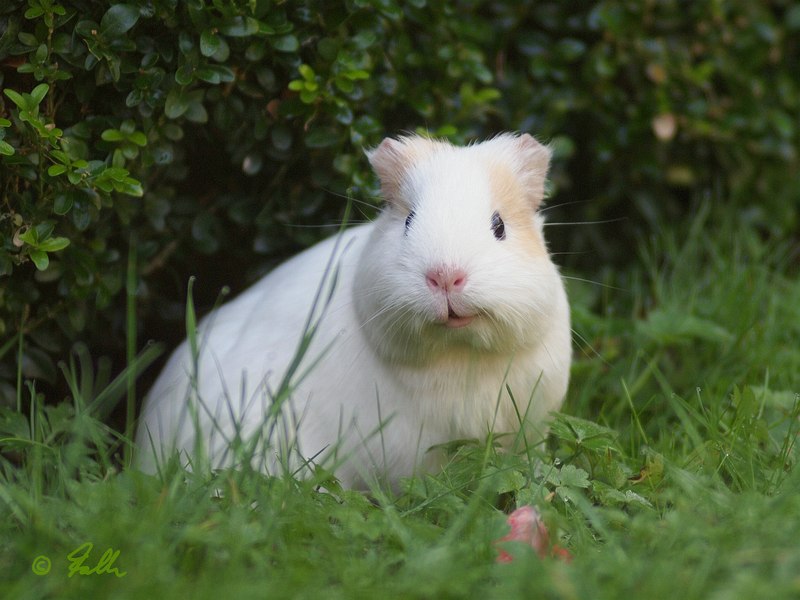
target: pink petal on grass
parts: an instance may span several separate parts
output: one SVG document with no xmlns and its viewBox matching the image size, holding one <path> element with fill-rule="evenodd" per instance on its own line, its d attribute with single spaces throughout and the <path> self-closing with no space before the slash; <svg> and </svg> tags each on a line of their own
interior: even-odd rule
<svg viewBox="0 0 800 600">
<path fill-rule="evenodd" d="M 557 545 L 550 546 L 549 532 L 544 524 L 538 511 L 535 507 L 527 505 L 517 509 L 508 516 L 507 521 L 511 528 L 510 532 L 497 542 L 517 541 L 525 543 L 532 547 L 541 558 L 551 555 L 569 562 L 572 558 L 570 553 L 565 549 Z M 502 549 L 498 549 L 499 553 L 496 561 L 503 563 L 511 562 L 513 558 L 509 553 Z"/>
</svg>

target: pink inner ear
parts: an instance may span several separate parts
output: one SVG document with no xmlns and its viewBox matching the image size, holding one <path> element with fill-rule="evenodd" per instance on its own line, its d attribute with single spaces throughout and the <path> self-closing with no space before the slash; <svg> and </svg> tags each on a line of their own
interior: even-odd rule
<svg viewBox="0 0 800 600">
<path fill-rule="evenodd" d="M 404 162 L 403 151 L 403 144 L 400 142 L 391 138 L 385 138 L 377 148 L 368 153 L 368 158 L 370 163 L 382 182 L 385 178 L 389 178 L 394 174 L 403 171 L 402 164 Z"/>
<path fill-rule="evenodd" d="M 528 167 L 536 170 L 546 176 L 550 161 L 551 155 L 550 149 L 536 140 L 535 138 L 524 132 L 517 140 L 518 146 L 523 156 L 523 160 L 527 163 Z"/>
<path fill-rule="evenodd" d="M 405 155 L 403 142 L 386 137 L 377 148 L 368 153 L 368 158 L 373 169 L 379 178 L 384 199 L 388 202 L 396 202 L 398 198 L 403 179 L 408 169 L 408 160 Z"/>
<path fill-rule="evenodd" d="M 409 171 L 414 164 L 433 153 L 438 149 L 448 147 L 445 143 L 427 139 L 419 136 L 410 136 L 397 139 L 385 138 L 376 149 L 368 152 L 368 158 L 373 169 L 379 178 L 384 199 L 388 202 L 404 204 L 401 192 L 404 181 Z"/>
<path fill-rule="evenodd" d="M 544 185 L 549 167 L 551 155 L 550 149 L 525 132 L 516 139 L 518 151 L 518 161 L 517 171 L 523 182 L 535 209 L 539 208 L 544 196 Z"/>
</svg>

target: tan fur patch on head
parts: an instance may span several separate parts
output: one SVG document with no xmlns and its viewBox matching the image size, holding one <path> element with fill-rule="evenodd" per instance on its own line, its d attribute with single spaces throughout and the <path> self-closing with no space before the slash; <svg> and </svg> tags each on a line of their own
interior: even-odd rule
<svg viewBox="0 0 800 600">
<path fill-rule="evenodd" d="M 454 148 L 450 143 L 417 136 L 409 136 L 396 139 L 387 138 L 375 149 L 367 153 L 369 161 L 380 181 L 382 194 L 385 200 L 390 203 L 400 204 L 408 208 L 407 203 L 403 197 L 402 190 L 409 172 L 414 166 L 437 152 Z"/>
<path fill-rule="evenodd" d="M 506 227 L 507 237 L 520 244 L 524 251 L 534 257 L 547 257 L 547 250 L 544 241 L 534 223 L 535 211 L 535 205 L 531 202 L 528 194 L 517 176 L 506 165 L 492 164 L 489 170 L 492 209 L 498 212 Z"/>
</svg>

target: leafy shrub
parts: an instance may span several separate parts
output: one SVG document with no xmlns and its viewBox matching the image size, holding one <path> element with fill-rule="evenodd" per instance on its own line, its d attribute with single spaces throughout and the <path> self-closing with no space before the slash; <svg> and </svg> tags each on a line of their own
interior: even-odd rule
<svg viewBox="0 0 800 600">
<path fill-rule="evenodd" d="M 661 3 L 606 1 L 575 5 L 557 2 L 378 0 L 299 1 L 135 0 L 119 3 L 84 0 L 8 0 L 0 10 L 0 159 L 2 166 L 0 217 L 0 339 L 0 359 L 13 355 L 15 335 L 25 332 L 23 375 L 51 382 L 57 380 L 53 357 L 62 357 L 69 342 L 83 338 L 97 351 L 121 357 L 126 328 L 122 288 L 138 298 L 138 335 L 177 341 L 185 282 L 189 273 L 202 273 L 197 298 L 209 306 L 221 284 L 242 287 L 276 260 L 327 235 L 328 230 L 299 226 L 337 222 L 347 196 L 358 200 L 366 217 L 373 213 L 378 190 L 362 156 L 362 148 L 398 131 L 420 128 L 461 142 L 504 129 L 529 130 L 554 144 L 553 202 L 588 201 L 563 213 L 569 220 L 629 216 L 610 236 L 598 227 L 568 238 L 572 250 L 592 249 L 595 259 L 626 261 L 637 232 L 663 225 L 690 208 L 693 197 L 711 194 L 769 232 L 782 234 L 797 226 L 798 186 L 788 184 L 787 173 L 797 169 L 798 55 L 799 9 L 787 2 Z M 14 379 L 14 371 L 5 360 L 0 366 L 0 381 Z"/>
</svg>

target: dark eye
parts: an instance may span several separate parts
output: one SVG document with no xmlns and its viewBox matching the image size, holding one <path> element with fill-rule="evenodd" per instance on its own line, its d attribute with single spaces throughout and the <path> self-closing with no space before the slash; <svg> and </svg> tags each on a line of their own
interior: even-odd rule
<svg viewBox="0 0 800 600">
<path fill-rule="evenodd" d="M 410 227 L 412 222 L 415 215 L 414 211 L 412 210 L 408 215 L 405 220 L 405 227 L 406 233 Z"/>
<path fill-rule="evenodd" d="M 506 237 L 505 233 L 505 229 L 504 222 L 497 211 L 493 213 L 491 220 L 491 227 L 495 237 L 498 240 L 502 240 Z"/>
</svg>

